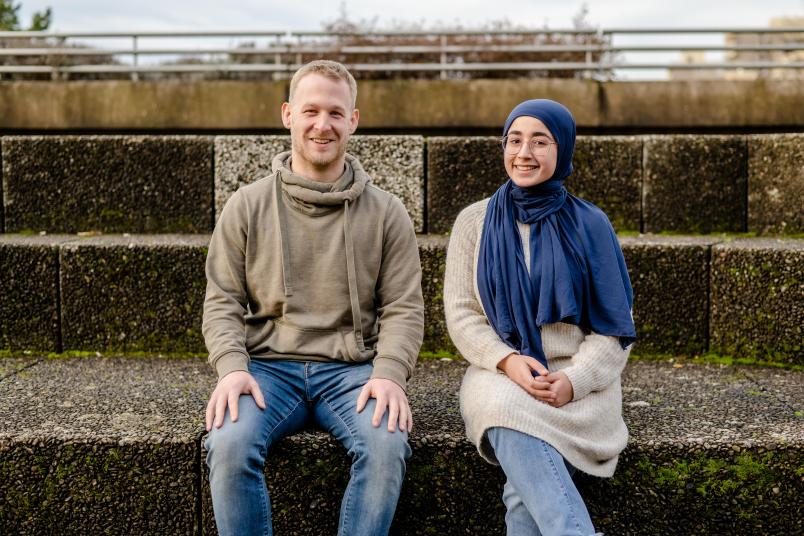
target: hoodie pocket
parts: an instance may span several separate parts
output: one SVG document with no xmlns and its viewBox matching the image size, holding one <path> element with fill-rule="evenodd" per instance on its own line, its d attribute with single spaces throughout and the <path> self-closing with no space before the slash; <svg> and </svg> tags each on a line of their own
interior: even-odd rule
<svg viewBox="0 0 804 536">
<path fill-rule="evenodd" d="M 250 352 L 258 355 L 267 353 L 294 356 L 310 357 L 312 359 L 329 359 L 347 362 L 361 362 L 372 358 L 374 354 L 373 350 L 361 352 L 357 349 L 354 333 L 334 330 L 301 328 L 280 318 L 267 322 L 265 327 L 246 340 Z"/>
</svg>

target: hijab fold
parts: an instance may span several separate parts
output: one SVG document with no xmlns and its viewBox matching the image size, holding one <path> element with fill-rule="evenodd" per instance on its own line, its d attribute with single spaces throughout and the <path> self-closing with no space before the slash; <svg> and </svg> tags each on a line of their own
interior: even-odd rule
<svg viewBox="0 0 804 536">
<path fill-rule="evenodd" d="M 490 199 L 482 231 L 477 273 L 478 291 L 490 324 L 502 340 L 521 354 L 531 356 L 547 366 L 539 328 L 546 324 L 560 322 L 578 325 L 583 331 L 618 337 L 623 349 L 637 339 L 632 316 L 633 292 L 620 246 L 613 228 L 604 213 L 594 205 L 568 193 L 562 184 L 572 172 L 572 158 L 575 142 L 575 122 L 569 110 L 559 103 L 544 99 L 524 101 L 511 112 L 504 127 L 504 136 L 517 116 L 530 116 L 541 120 L 554 136 L 558 150 L 556 170 L 550 179 L 533 187 L 521 188 L 508 179 Z M 516 221 L 530 225 L 530 270 L 526 265 L 521 238 Z"/>
</svg>

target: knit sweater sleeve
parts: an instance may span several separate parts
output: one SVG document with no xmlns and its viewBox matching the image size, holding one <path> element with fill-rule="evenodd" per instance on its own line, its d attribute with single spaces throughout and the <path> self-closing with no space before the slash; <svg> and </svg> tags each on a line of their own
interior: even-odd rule
<svg viewBox="0 0 804 536">
<path fill-rule="evenodd" d="M 231 372 L 238 370 L 247 371 L 249 356 L 246 348 L 245 333 L 245 317 L 248 302 L 245 271 L 245 253 L 247 230 L 247 209 L 243 201 L 241 192 L 237 191 L 227 202 L 215 227 L 209 247 L 206 263 L 207 285 L 204 306 L 202 329 L 209 355 L 209 362 L 216 371 L 219 379 Z"/>
<path fill-rule="evenodd" d="M 561 370 L 568 376 L 573 388 L 573 400 L 578 400 L 595 391 L 603 390 L 619 378 L 626 364 L 630 351 L 630 347 L 623 349 L 617 337 L 600 335 L 593 332 L 585 337 L 578 350 L 571 358 L 571 365 Z"/>
<path fill-rule="evenodd" d="M 379 334 L 372 378 L 390 379 L 404 388 L 413 371 L 423 339 L 424 323 L 424 309 L 421 285 L 421 268 L 414 228 L 405 208 L 398 198 L 392 197 L 389 202 L 384 224 L 382 260 L 376 292 Z"/>
<path fill-rule="evenodd" d="M 475 258 L 475 249 L 481 234 L 485 203 L 477 203 L 463 210 L 455 221 L 448 246 L 444 287 L 444 303 L 447 326 L 451 339 L 464 358 L 474 365 L 492 371 L 497 371 L 497 364 L 507 356 L 516 351 L 501 340 L 489 323 L 474 290 Z"/>
</svg>

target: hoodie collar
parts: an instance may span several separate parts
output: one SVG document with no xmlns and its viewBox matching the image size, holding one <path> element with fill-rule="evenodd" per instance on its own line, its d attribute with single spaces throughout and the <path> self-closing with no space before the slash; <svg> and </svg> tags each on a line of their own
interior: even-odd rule
<svg viewBox="0 0 804 536">
<path fill-rule="evenodd" d="M 308 179 L 291 171 L 291 151 L 278 154 L 272 161 L 272 168 L 274 172 L 278 172 L 278 178 L 281 182 L 281 186 L 286 198 L 294 208 L 304 213 L 314 215 L 328 213 L 343 206 L 344 202 L 354 202 L 362 193 L 369 179 L 356 157 L 345 155 L 345 168 L 343 174 L 334 183 L 324 183 Z"/>
</svg>

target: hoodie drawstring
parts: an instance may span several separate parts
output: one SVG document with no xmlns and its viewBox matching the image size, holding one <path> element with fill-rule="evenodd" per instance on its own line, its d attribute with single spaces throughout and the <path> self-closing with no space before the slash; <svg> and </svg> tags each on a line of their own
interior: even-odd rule
<svg viewBox="0 0 804 536">
<path fill-rule="evenodd" d="M 290 267 L 290 252 L 286 229 L 284 211 L 285 209 L 282 194 L 281 180 L 278 176 L 275 181 L 276 189 L 276 202 L 277 206 L 276 215 L 277 220 L 276 224 L 279 229 L 281 243 L 282 263 L 282 272 L 285 296 L 291 296 L 293 293 L 293 285 Z"/>
<path fill-rule="evenodd" d="M 365 351 L 360 310 L 360 303 L 357 288 L 357 277 L 355 265 L 355 258 L 354 247 L 351 230 L 349 212 L 349 200 L 344 200 L 344 231 L 347 269 L 347 273 L 354 331 L 358 350 L 362 352 Z"/>
</svg>

